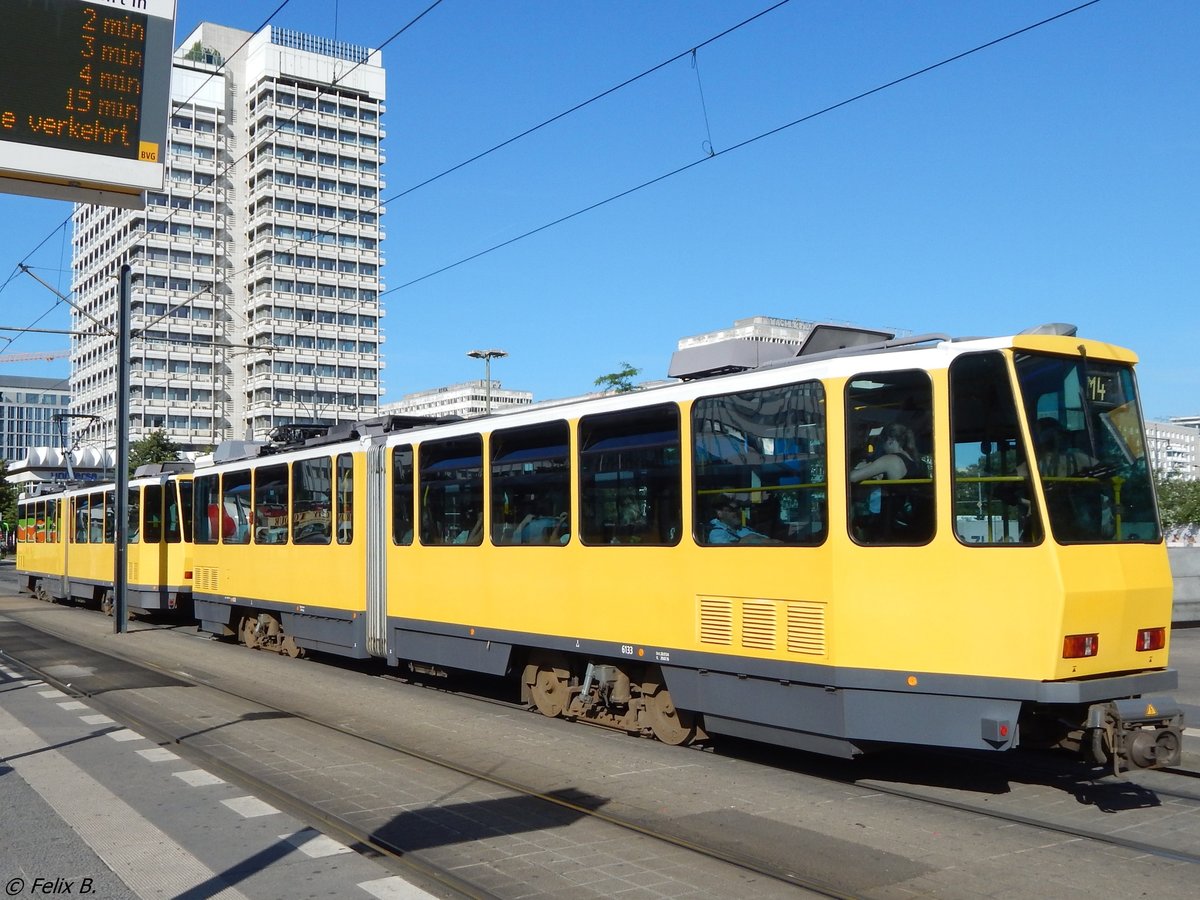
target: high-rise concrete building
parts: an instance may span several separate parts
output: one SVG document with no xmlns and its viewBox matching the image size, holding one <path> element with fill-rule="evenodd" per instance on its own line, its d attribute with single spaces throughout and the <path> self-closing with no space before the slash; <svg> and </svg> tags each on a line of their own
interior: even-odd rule
<svg viewBox="0 0 1200 900">
<path fill-rule="evenodd" d="M 263 436 L 274 426 L 294 422 L 329 423 L 359 419 L 376 413 L 381 387 L 382 152 L 385 75 L 379 51 L 273 27 L 254 34 L 204 22 L 181 45 L 173 61 L 167 179 L 163 192 L 149 192 L 144 212 L 81 204 L 74 214 L 74 291 L 76 298 L 71 382 L 74 412 L 115 419 L 117 374 L 114 338 L 120 265 L 132 266 L 131 438 L 135 440 L 158 428 L 187 449 L 200 449 L 232 437 Z"/>
</svg>

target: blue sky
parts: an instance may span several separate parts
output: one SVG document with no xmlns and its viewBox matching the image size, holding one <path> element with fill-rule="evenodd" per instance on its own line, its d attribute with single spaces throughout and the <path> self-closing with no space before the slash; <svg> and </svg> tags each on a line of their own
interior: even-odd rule
<svg viewBox="0 0 1200 900">
<path fill-rule="evenodd" d="M 1073 2 L 794 0 L 765 15 L 683 59 L 479 161 L 388 204 L 385 224 L 385 398 L 483 375 L 468 349 L 503 348 L 511 356 L 492 365 L 495 379 L 542 399 L 581 393 L 628 360 L 648 379 L 664 376 L 677 339 L 761 314 L 963 335 L 1007 334 L 1046 321 L 1074 322 L 1082 334 L 1136 349 L 1145 410 L 1150 417 L 1200 413 L 1198 277 L 1200 273 L 1200 52 L 1200 5 L 1188 0 L 1108 0 L 741 148 L 727 148 L 1066 10 Z M 385 193 L 389 198 L 707 40 L 772 5 L 771 0 L 446 0 L 383 49 L 388 80 Z M 23 259 L 48 281 L 69 288 L 70 245 L 57 227 L 70 213 L 66 203 L 0 196 L 0 284 Z M 432 1 L 289 0 L 272 23 L 378 47 Z M 67 311 L 46 289 L 22 275 L 0 292 L 0 324 L 68 327 Z M 423 276 L 701 159 L 689 170 L 433 277 Z M 220 23 L 255 31 L 282 0 L 244 0 L 221 8 Z M 63 360 L 4 365 L 4 374 L 66 375 Z M 29 334 L 7 348 L 13 353 L 67 346 L 65 337 Z M 179 0 L 178 41 L 213 5 Z"/>
</svg>

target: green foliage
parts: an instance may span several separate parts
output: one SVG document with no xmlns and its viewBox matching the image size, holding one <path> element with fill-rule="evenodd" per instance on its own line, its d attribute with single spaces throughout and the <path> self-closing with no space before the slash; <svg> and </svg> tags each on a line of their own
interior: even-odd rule
<svg viewBox="0 0 1200 900">
<path fill-rule="evenodd" d="M 17 517 L 17 501 L 19 492 L 17 486 L 10 484 L 4 480 L 7 473 L 7 463 L 0 458 L 0 519 L 11 530 L 15 528 Z"/>
<path fill-rule="evenodd" d="M 643 371 L 628 362 L 620 362 L 621 369 L 616 372 L 603 375 L 596 379 L 594 384 L 609 392 L 624 393 L 636 390 L 632 380 Z"/>
<path fill-rule="evenodd" d="M 145 437 L 130 444 L 129 461 L 129 472 L 131 476 L 140 465 L 163 462 L 175 461 L 179 458 L 180 446 L 170 441 L 164 430 L 160 429 L 151 432 Z"/>
<path fill-rule="evenodd" d="M 1157 478 L 1155 484 L 1162 523 L 1164 530 L 1180 525 L 1200 524 L 1200 481 L 1183 479 L 1175 477 Z"/>
</svg>

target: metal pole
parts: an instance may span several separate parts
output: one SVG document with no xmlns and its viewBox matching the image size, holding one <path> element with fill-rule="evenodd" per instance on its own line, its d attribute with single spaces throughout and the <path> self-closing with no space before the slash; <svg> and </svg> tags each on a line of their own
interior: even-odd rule
<svg viewBox="0 0 1200 900">
<path fill-rule="evenodd" d="M 485 357 L 485 415 L 490 416 L 491 410 L 491 383 L 490 372 L 491 354 Z"/>
<path fill-rule="evenodd" d="M 120 634 L 128 632 L 127 577 L 128 500 L 130 443 L 129 398 L 130 366 L 130 310 L 131 266 L 123 265 L 120 271 L 119 303 L 117 336 L 118 350 L 117 375 L 116 444 L 114 556 L 114 633 Z"/>
</svg>

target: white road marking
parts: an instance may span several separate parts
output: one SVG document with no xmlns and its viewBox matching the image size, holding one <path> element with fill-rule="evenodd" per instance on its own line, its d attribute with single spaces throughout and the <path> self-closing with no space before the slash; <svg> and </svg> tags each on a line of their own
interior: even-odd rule
<svg viewBox="0 0 1200 900">
<path fill-rule="evenodd" d="M 358 886 L 368 893 L 382 900 L 434 900 L 434 895 L 428 893 L 397 876 L 391 876 L 386 878 L 360 883 Z"/>
<path fill-rule="evenodd" d="M 153 748 L 134 751 L 140 756 L 152 762 L 160 762 L 180 759 L 178 755 L 164 748 L 158 747 Z"/>
<path fill-rule="evenodd" d="M 252 796 L 245 796 L 221 801 L 225 805 L 245 818 L 252 818 L 275 814 L 280 810 Z"/>
<path fill-rule="evenodd" d="M 223 883 L 218 876 L 172 839 L 48 744 L 5 710 L 0 707 L 0 756 L 32 787 L 138 897 L 172 897 L 192 893 L 203 886 L 204 896 L 232 900 L 249 900 L 235 888 L 216 889 Z"/>
<path fill-rule="evenodd" d="M 108 734 L 108 737 L 119 742 L 125 742 L 144 739 L 142 735 L 129 729 L 123 729 Z"/>
<path fill-rule="evenodd" d="M 176 777 L 193 787 L 206 786 L 218 784 L 225 784 L 224 780 L 206 771 L 197 769 L 173 773 L 175 778 Z"/>
<path fill-rule="evenodd" d="M 349 847 L 334 839 L 312 828 L 307 828 L 297 833 L 289 835 L 280 835 L 279 838 L 292 844 L 303 853 L 312 858 L 322 858 L 334 855 L 353 852 Z"/>
</svg>

